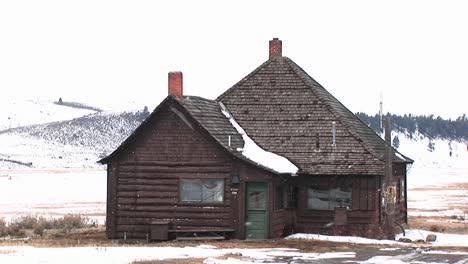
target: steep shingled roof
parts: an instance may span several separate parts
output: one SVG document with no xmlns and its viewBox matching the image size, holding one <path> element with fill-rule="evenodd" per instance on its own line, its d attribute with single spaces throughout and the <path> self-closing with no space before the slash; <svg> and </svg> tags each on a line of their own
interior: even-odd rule
<svg viewBox="0 0 468 264">
<path fill-rule="evenodd" d="M 159 111 L 164 108 L 168 107 L 170 108 L 176 104 L 182 107 L 183 113 L 176 109 L 172 108 L 172 111 L 176 113 L 182 119 L 188 122 L 187 117 L 192 117 L 196 124 L 207 132 L 209 136 L 230 154 L 239 159 L 268 171 L 276 173 L 273 169 L 266 167 L 247 158 L 238 149 L 244 148 L 244 141 L 242 137 L 230 122 L 228 118 L 222 113 L 222 109 L 220 105 L 217 101 L 207 99 L 195 96 L 185 96 L 181 99 L 175 96 L 170 95 L 164 100 L 155 109 L 133 132 L 116 150 L 106 157 L 97 162 L 106 164 L 124 150 L 139 135 L 142 130 L 146 129 L 148 123 L 154 121 Z"/>
<path fill-rule="evenodd" d="M 185 96 L 183 100 L 175 96 L 170 95 L 164 99 L 154 110 L 133 132 L 117 149 L 108 156 L 97 162 L 105 164 L 119 153 L 137 137 L 140 131 L 144 130 L 148 123 L 154 120 L 160 109 L 176 104 L 180 105 L 185 110 L 184 113 L 180 113 L 177 109 L 172 109 L 175 113 L 179 114 L 181 118 L 185 120 L 185 115 L 187 114 L 195 120 L 199 126 L 206 130 L 210 136 L 224 148 L 233 154 L 239 157 L 236 150 L 238 148 L 242 148 L 244 144 L 242 137 L 230 123 L 228 119 L 222 114 L 220 105 L 215 101 L 193 96 Z"/>
<path fill-rule="evenodd" d="M 227 118 L 222 114 L 220 105 L 216 101 L 194 96 L 185 96 L 183 100 L 176 97 L 175 99 L 186 108 L 193 118 L 197 120 L 202 127 L 209 132 L 209 134 L 225 148 L 234 151 L 244 146 L 244 142 L 241 135 L 237 131 L 231 124 Z"/>
<path fill-rule="evenodd" d="M 264 63 L 216 99 L 224 104 L 247 133 L 258 145 L 267 150 L 286 157 L 299 167 L 302 172 L 312 174 L 383 174 L 383 168 L 385 143 L 375 132 L 366 125 L 295 63 L 291 59 L 281 56 L 277 56 Z M 410 163 L 413 161 L 399 154 L 393 157 L 394 162 Z M 336 144 L 333 146 L 333 125 L 336 129 L 335 134 Z"/>
</svg>

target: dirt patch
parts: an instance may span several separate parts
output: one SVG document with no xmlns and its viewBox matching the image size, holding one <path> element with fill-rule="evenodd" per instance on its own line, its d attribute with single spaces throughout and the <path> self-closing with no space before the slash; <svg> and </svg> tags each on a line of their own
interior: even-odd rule
<svg viewBox="0 0 468 264">
<path fill-rule="evenodd" d="M 468 234 L 468 221 L 466 220 L 463 221 L 455 219 L 451 217 L 439 218 L 432 217 L 414 216 L 409 216 L 409 224 L 410 228 L 415 229 L 422 229 L 431 231 L 436 232 L 448 233 L 453 234 Z"/>
</svg>

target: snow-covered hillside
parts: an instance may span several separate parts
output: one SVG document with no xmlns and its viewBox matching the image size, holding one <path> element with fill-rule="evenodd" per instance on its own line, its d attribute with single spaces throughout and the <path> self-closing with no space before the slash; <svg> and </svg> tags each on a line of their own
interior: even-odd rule
<svg viewBox="0 0 468 264">
<path fill-rule="evenodd" d="M 29 167 L 36 168 L 95 168 L 101 166 L 95 162 L 113 151 L 145 118 L 146 114 L 141 112 L 131 112 L 115 113 L 103 112 L 88 115 L 70 120 L 16 128 L 0 134 L 0 169 L 5 169 Z"/>
<path fill-rule="evenodd" d="M 414 160 L 414 164 L 410 166 L 409 171 L 408 180 L 411 184 L 411 175 L 423 175 L 425 179 L 422 179 L 426 185 L 436 185 L 441 177 L 450 177 L 454 183 L 464 179 L 468 179 L 468 142 L 464 142 L 438 139 L 430 139 L 416 132 L 412 135 L 399 132 L 392 132 L 392 138 L 398 136 L 400 143 L 398 150 L 402 153 L 408 156 Z M 433 149 L 429 150 L 429 142 L 431 142 Z M 448 182 L 445 178 L 443 182 Z"/>
<path fill-rule="evenodd" d="M 0 131 L 12 128 L 31 125 L 35 124 L 39 124 L 72 119 L 97 112 L 90 110 L 70 107 L 56 104 L 51 100 L 50 101 L 44 100 L 18 100 L 6 98 L 0 98 Z"/>
<path fill-rule="evenodd" d="M 52 101 L 42 100 L 7 100 L 3 97 L 0 101 L 0 168 L 20 168 L 26 166 L 37 168 L 80 168 L 97 167 L 96 161 L 116 148 L 142 121 L 148 113 L 138 112 L 102 112 L 56 104 Z M 398 137 L 400 142 L 398 150 L 415 161 L 409 172 L 409 183 L 414 179 L 413 175 L 424 175 L 431 179 L 426 181 L 435 183 L 440 175 L 456 175 L 468 178 L 468 155 L 467 142 L 461 142 L 438 139 L 430 139 L 424 135 L 417 132 L 412 134 L 394 130 L 392 138 Z M 429 142 L 433 146 L 433 150 L 429 151 Z"/>
</svg>

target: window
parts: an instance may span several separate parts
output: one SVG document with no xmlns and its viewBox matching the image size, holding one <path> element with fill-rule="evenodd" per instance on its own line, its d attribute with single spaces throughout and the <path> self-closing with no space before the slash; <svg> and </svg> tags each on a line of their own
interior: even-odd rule
<svg viewBox="0 0 468 264">
<path fill-rule="evenodd" d="M 315 187 L 311 188 L 308 188 L 307 193 L 308 197 L 307 204 L 308 209 L 317 209 L 321 210 L 326 209 L 333 209 L 336 207 L 351 207 L 352 203 L 351 202 L 352 198 L 351 189 L 345 188 L 340 188 L 340 187 L 332 189 L 328 189 L 322 188 Z"/>
<path fill-rule="evenodd" d="M 296 187 L 290 185 L 286 186 L 277 186 L 275 189 L 275 210 L 279 210 L 285 208 L 296 208 L 297 206 L 297 187 Z"/>
<path fill-rule="evenodd" d="M 406 186 L 405 188 L 405 183 L 404 179 L 400 178 L 399 185 L 399 191 L 400 195 L 399 200 L 400 202 L 405 199 L 405 192 Z"/>
<path fill-rule="evenodd" d="M 275 210 L 279 210 L 283 208 L 284 208 L 284 191 L 283 193 L 284 187 L 282 186 L 277 186 L 275 189 Z"/>
<path fill-rule="evenodd" d="M 180 202 L 216 203 L 222 203 L 224 199 L 224 180 L 220 179 L 180 179 Z"/>
<path fill-rule="evenodd" d="M 297 206 L 297 187 L 291 186 L 287 186 L 286 191 L 287 203 L 286 207 L 289 208 L 296 208 Z"/>
</svg>

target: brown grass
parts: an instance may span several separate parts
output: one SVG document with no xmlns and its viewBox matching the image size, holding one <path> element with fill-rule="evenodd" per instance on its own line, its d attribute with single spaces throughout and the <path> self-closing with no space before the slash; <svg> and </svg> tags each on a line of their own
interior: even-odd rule
<svg viewBox="0 0 468 264">
<path fill-rule="evenodd" d="M 204 259 L 202 258 L 193 258 L 187 259 L 189 258 L 185 259 L 174 259 L 154 260 L 140 260 L 132 262 L 132 264 L 202 264 Z"/>
<path fill-rule="evenodd" d="M 15 250 L 9 249 L 0 249 L 0 254 L 11 254 L 16 252 Z"/>
<path fill-rule="evenodd" d="M 409 224 L 410 228 L 429 230 L 435 232 L 440 232 L 456 234 L 468 234 L 468 223 L 464 222 L 459 222 L 455 221 L 449 222 L 450 217 L 441 218 L 416 216 L 409 216 Z"/>
</svg>

